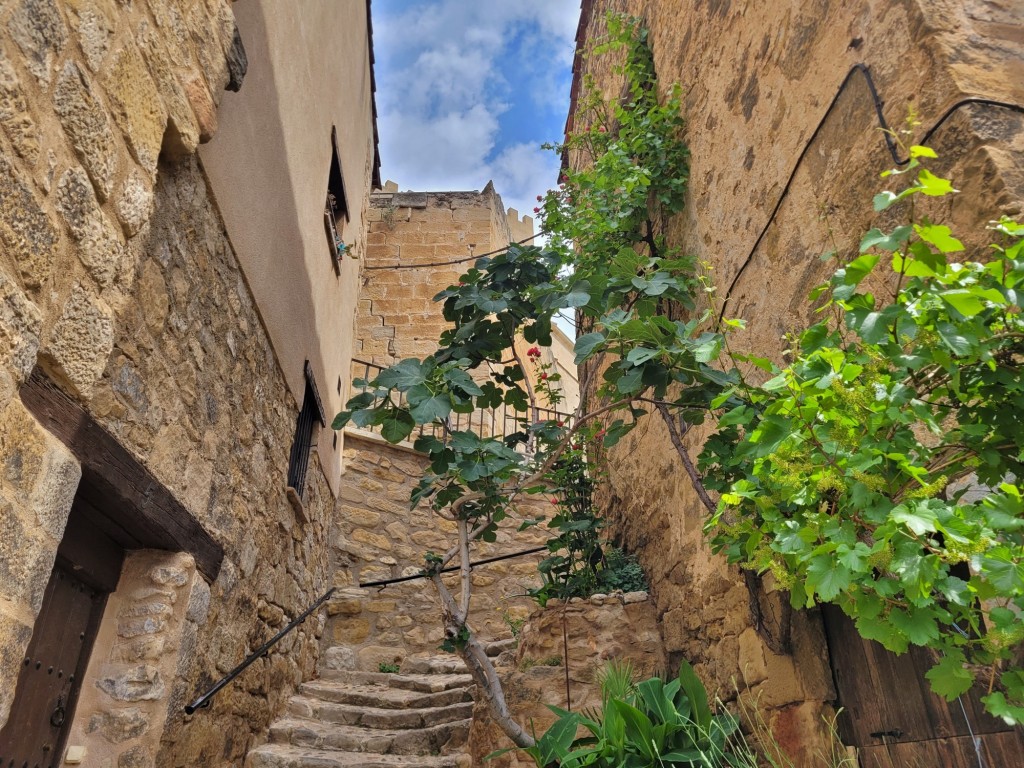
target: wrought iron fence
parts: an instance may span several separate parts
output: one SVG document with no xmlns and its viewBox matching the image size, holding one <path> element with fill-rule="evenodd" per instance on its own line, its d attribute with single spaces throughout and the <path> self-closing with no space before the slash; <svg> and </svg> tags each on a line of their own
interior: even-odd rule
<svg viewBox="0 0 1024 768">
<path fill-rule="evenodd" d="M 477 409 L 469 413 L 457 413 L 453 411 L 447 419 L 447 430 L 452 431 L 467 431 L 475 433 L 482 438 L 501 437 L 524 431 L 527 422 L 564 421 L 569 420 L 569 414 L 551 408 L 541 407 L 525 412 L 518 411 L 506 405 L 497 408 Z M 372 381 L 385 367 L 353 358 L 352 367 L 353 378 L 365 382 Z M 445 428 L 437 424 L 424 424 L 417 427 L 410 439 L 412 441 L 421 436 L 425 435 L 443 438 Z M 380 434 L 380 426 L 369 425 L 358 429 Z M 396 405 L 405 405 L 405 393 L 397 393 Z"/>
</svg>

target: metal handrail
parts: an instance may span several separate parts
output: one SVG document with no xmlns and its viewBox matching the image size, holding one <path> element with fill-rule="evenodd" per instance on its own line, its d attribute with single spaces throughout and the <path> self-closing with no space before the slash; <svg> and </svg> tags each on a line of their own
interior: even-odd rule
<svg viewBox="0 0 1024 768">
<path fill-rule="evenodd" d="M 317 600 L 279 632 L 252 653 L 229 673 L 192 702 L 184 707 L 185 714 L 191 715 L 199 709 L 209 706 L 213 697 L 237 677 L 256 660 L 268 654 L 269 650 L 286 635 L 305 620 L 337 591 L 337 587 L 332 587 Z"/>
</svg>

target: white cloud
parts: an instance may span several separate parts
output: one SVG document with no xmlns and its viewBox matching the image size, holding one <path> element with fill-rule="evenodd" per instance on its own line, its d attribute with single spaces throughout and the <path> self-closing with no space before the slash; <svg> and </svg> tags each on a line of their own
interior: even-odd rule
<svg viewBox="0 0 1024 768">
<path fill-rule="evenodd" d="M 491 178 L 506 204 L 530 214 L 537 194 L 541 194 L 557 177 L 558 158 L 539 149 L 540 142 L 558 138 L 539 131 L 535 143 L 508 144 L 499 133 L 499 120 L 515 92 L 526 90 L 535 109 L 556 115 L 566 108 L 567 86 L 563 73 L 571 62 L 580 0 L 518 0 L 514 2 L 482 3 L 471 0 L 439 0 L 398 5 L 398 11 L 389 13 L 386 1 L 375 4 L 374 36 L 377 53 L 379 119 L 383 173 L 405 189 L 481 189 Z M 498 62 L 511 51 L 517 56 L 516 83 L 498 70 Z M 401 60 L 403 65 L 393 69 L 383 67 L 384 60 Z"/>
</svg>

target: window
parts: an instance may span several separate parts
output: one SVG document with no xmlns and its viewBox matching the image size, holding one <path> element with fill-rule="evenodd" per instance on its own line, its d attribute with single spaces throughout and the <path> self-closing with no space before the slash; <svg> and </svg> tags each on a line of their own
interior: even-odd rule
<svg viewBox="0 0 1024 768">
<path fill-rule="evenodd" d="M 332 154 L 324 212 L 325 227 L 332 261 L 336 274 L 340 275 L 342 258 L 349 246 L 343 240 L 344 226 L 349 220 L 349 212 L 342 171 L 339 158 L 336 129 L 332 127 Z"/>
<path fill-rule="evenodd" d="M 316 386 L 311 366 L 307 359 L 304 366 L 305 382 L 305 389 L 302 406 L 298 416 L 295 435 L 290 457 L 288 473 L 288 486 L 293 489 L 300 499 L 303 498 L 311 449 L 314 444 L 314 436 L 316 421 L 322 426 L 327 426 L 322 404 Z"/>
</svg>

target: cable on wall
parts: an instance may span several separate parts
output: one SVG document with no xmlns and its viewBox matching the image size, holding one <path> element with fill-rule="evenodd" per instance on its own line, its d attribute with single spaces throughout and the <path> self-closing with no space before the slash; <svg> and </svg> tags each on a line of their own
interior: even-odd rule
<svg viewBox="0 0 1024 768">
<path fill-rule="evenodd" d="M 882 131 L 886 147 L 894 162 L 901 167 L 909 162 L 909 157 L 901 158 L 891 129 L 885 118 L 883 111 L 884 102 L 880 98 L 868 66 L 860 62 L 851 67 L 816 127 L 799 155 L 770 215 L 755 241 L 749 253 L 732 280 L 725 294 L 718 320 L 720 324 L 733 291 L 775 219 L 805 158 L 847 87 L 858 73 L 862 75 L 871 96 L 878 123 Z M 1024 105 L 980 97 L 965 97 L 952 104 L 922 136 L 918 143 L 926 145 L 934 135 L 951 116 L 965 106 L 973 104 L 1006 109 L 1024 114 Z"/>
<path fill-rule="evenodd" d="M 513 242 L 508 245 L 490 252 L 460 258 L 456 259 L 437 262 L 389 266 L 382 265 L 374 266 L 365 266 L 363 271 L 372 270 L 382 270 L 417 269 L 429 267 L 444 266 L 469 262 L 477 259 L 502 253 L 506 251 L 513 245 L 522 245 L 548 233 L 542 230 L 535 234 L 522 240 Z"/>
</svg>

